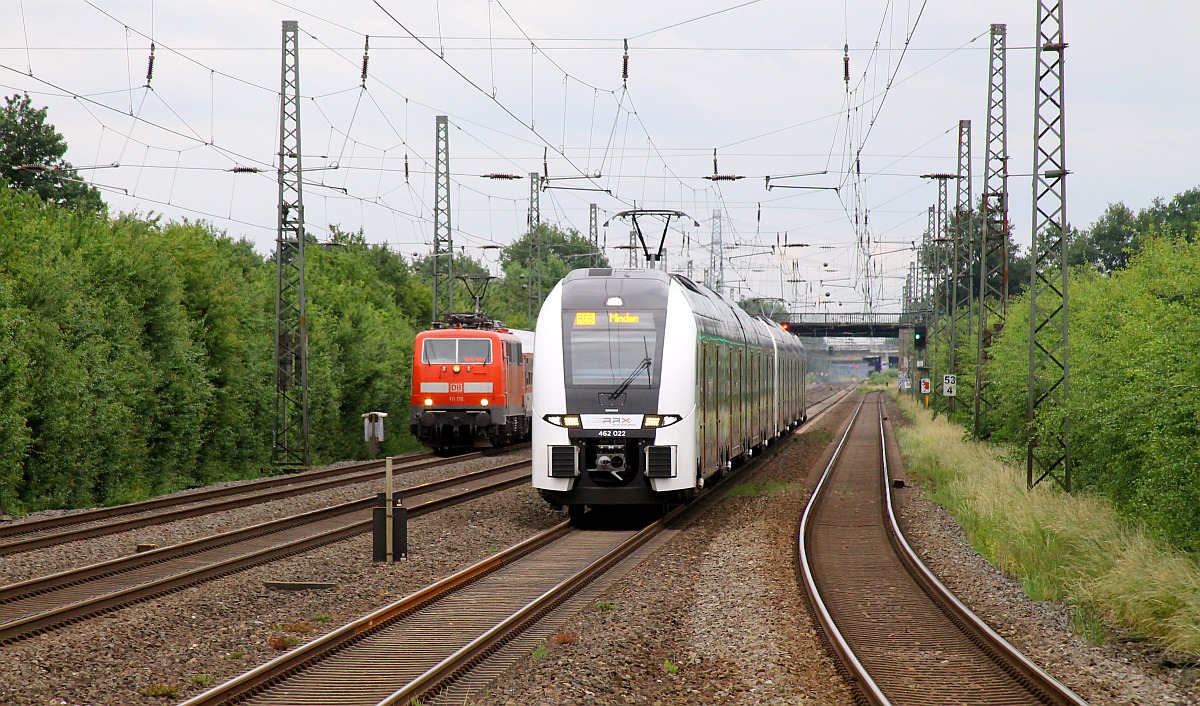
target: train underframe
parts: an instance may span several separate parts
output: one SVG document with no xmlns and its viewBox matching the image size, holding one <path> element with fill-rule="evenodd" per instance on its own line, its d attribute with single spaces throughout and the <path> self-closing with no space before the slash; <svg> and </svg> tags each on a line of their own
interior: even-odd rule
<svg viewBox="0 0 1200 706">
<path fill-rule="evenodd" d="M 696 487 L 665 491 L 655 491 L 647 474 L 648 449 L 663 448 L 653 446 L 653 439 L 581 438 L 571 438 L 571 448 L 578 461 L 578 471 L 571 489 L 566 491 L 539 489 L 540 496 L 556 509 L 567 508 L 573 516 L 582 512 L 584 507 L 674 505 L 690 502 L 697 496 Z M 568 447 L 557 447 L 551 453 L 568 453 Z"/>
<path fill-rule="evenodd" d="M 530 433 L 530 419 L 522 415 L 510 415 L 497 421 L 491 411 L 480 409 L 470 410 L 425 410 L 414 414 L 414 420 L 410 425 L 410 432 L 424 445 L 438 450 L 454 448 L 481 447 L 497 447 L 528 440 Z"/>
</svg>

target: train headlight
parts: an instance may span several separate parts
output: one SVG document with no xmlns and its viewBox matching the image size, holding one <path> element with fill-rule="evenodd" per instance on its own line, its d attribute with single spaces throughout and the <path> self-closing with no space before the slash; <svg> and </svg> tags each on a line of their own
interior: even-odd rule
<svg viewBox="0 0 1200 706">
<path fill-rule="evenodd" d="M 570 428 L 577 428 L 581 427 L 581 420 L 579 415 L 559 415 L 549 414 L 543 416 L 544 421 L 556 426 Z"/>
<path fill-rule="evenodd" d="M 455 365 L 451 368 L 454 373 L 458 373 L 461 371 L 461 367 L 459 365 Z"/>
<path fill-rule="evenodd" d="M 679 415 L 670 414 L 668 415 L 645 415 L 643 419 L 643 428 L 657 428 L 669 426 L 678 422 L 683 418 Z"/>
<path fill-rule="evenodd" d="M 433 401 L 432 398 L 426 398 L 424 401 L 424 406 L 429 407 L 433 405 Z"/>
<path fill-rule="evenodd" d="M 489 402 L 487 398 L 482 398 L 480 401 L 481 406 L 487 407 L 488 403 Z"/>
</svg>

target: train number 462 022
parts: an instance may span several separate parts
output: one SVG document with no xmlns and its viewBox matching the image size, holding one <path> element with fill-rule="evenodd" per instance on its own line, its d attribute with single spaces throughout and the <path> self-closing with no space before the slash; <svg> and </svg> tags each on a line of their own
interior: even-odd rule
<svg viewBox="0 0 1200 706">
<path fill-rule="evenodd" d="M 598 436 L 605 437 L 623 437 L 627 435 L 627 432 L 624 430 L 601 430 L 597 432 Z"/>
</svg>

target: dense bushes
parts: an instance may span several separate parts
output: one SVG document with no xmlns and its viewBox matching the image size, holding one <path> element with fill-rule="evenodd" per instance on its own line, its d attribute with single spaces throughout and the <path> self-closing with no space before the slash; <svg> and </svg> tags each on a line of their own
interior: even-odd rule
<svg viewBox="0 0 1200 706">
<path fill-rule="evenodd" d="M 249 246 L 196 223 L 159 224 L 156 220 L 126 216 L 116 219 L 65 210 L 11 189 L 0 189 L 0 510 L 12 512 L 124 502 L 200 484 L 259 473 L 269 464 L 274 407 L 273 354 L 275 268 Z M 395 422 L 384 449 L 392 453 L 414 446 L 405 429 L 413 329 L 403 299 L 421 290 L 397 255 L 361 244 L 328 250 L 310 248 L 308 290 L 310 328 L 311 436 L 315 462 L 364 455 L 360 414 L 371 409 L 387 411 Z"/>
<path fill-rule="evenodd" d="M 1073 272 L 1069 280 L 1069 435 L 1073 487 L 1081 491 L 1098 493 L 1112 500 L 1124 515 L 1142 523 L 1154 533 L 1189 551 L 1200 551 L 1200 355 L 1200 243 L 1181 238 L 1143 234 L 1140 251 L 1131 258 L 1126 268 L 1102 275 L 1086 269 Z M 1011 299 L 1004 330 L 990 350 L 991 359 L 986 369 L 993 393 L 994 408 L 985 409 L 985 426 L 992 440 L 1024 449 L 1026 444 L 1029 307 L 1028 296 Z M 959 347 L 960 394 L 970 393 L 974 379 L 974 338 Z M 1062 429 L 1062 411 L 1044 405 L 1037 424 L 1056 433 Z M 969 428 L 971 424 L 971 401 L 964 396 L 955 418 Z"/>
<path fill-rule="evenodd" d="M 326 460 L 351 458 L 365 454 L 361 414 L 368 411 L 387 411 L 384 452 L 392 452 L 415 445 L 407 426 L 413 343 L 417 330 L 396 293 L 412 287 L 418 301 L 427 308 L 431 293 L 393 270 L 388 284 L 376 266 L 387 252 L 377 246 L 353 245 L 339 248 L 306 250 L 310 353 L 310 425 L 321 432 L 310 436 L 315 457 Z"/>
</svg>

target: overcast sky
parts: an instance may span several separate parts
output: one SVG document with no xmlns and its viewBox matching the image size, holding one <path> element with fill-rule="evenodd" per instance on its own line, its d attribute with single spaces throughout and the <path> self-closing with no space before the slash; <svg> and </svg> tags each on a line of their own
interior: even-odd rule
<svg viewBox="0 0 1200 706">
<path fill-rule="evenodd" d="M 1029 243 L 1036 0 L 990 2 L 906 1 L 706 0 L 678 3 L 521 0 L 309 1 L 0 0 L 0 91 L 28 92 L 68 141 L 68 159 L 99 187 L 113 211 L 202 219 L 270 254 L 276 234 L 281 22 L 299 20 L 306 228 L 324 241 L 332 224 L 410 256 L 431 250 L 435 115 L 449 115 L 452 225 L 455 246 L 497 270 L 497 249 L 524 232 L 532 171 L 551 177 L 540 197 L 542 220 L 588 235 L 588 204 L 598 204 L 601 223 L 632 206 L 682 210 L 691 217 L 667 234 L 669 268 L 704 280 L 715 211 L 721 213 L 726 279 L 736 296 L 784 297 L 793 310 L 863 311 L 866 267 L 875 310 L 899 311 L 902 285 L 938 190 L 920 174 L 955 171 L 958 120 L 973 121 L 973 193 L 982 192 L 990 24 L 1007 24 L 1011 219 L 1017 244 Z M 1064 5 L 1068 219 L 1076 227 L 1089 226 L 1110 203 L 1122 201 L 1135 210 L 1200 184 L 1196 83 L 1189 79 L 1200 57 L 1193 35 L 1200 22 L 1200 3 L 1090 1 Z M 598 234 L 613 264 L 627 263 L 628 224 L 615 219 Z M 735 181 L 712 181 L 714 148 L 720 174 L 745 177 Z M 360 74 L 366 37 L 370 56 L 365 88 Z M 629 81 L 621 80 L 625 38 L 629 45 Z M 827 187 L 818 189 L 765 189 L 767 175 L 775 185 Z M 843 46 L 848 44 L 851 77 L 843 81 Z M 483 178 L 494 173 L 521 175 L 517 181 Z M 861 177 L 852 168 L 854 152 L 861 152 Z M 155 70 L 146 87 L 152 41 Z M 809 247 L 772 248 L 778 242 Z"/>
</svg>

